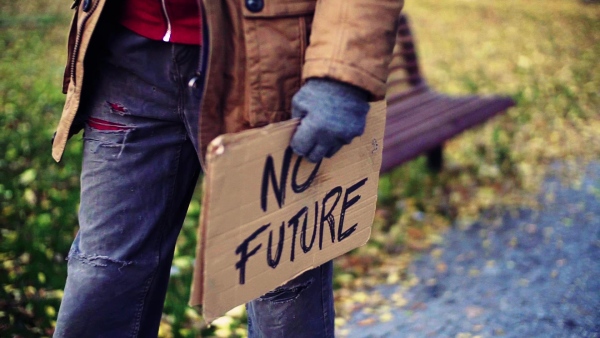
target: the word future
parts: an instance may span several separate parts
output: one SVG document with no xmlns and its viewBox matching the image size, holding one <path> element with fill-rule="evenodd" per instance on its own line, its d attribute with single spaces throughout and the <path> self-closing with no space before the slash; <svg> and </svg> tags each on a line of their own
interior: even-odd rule
<svg viewBox="0 0 600 338">
<path fill-rule="evenodd" d="M 296 256 L 296 242 L 299 233 L 299 246 L 304 254 L 308 253 L 313 249 L 318 233 L 318 248 L 322 251 L 323 245 L 325 228 L 329 229 L 329 235 L 332 243 L 340 242 L 352 235 L 358 227 L 357 223 L 344 229 L 345 216 L 349 208 L 358 202 L 362 196 L 356 192 L 367 182 L 366 177 L 347 187 L 337 186 L 328 191 L 322 198 L 302 207 L 287 220 L 280 221 L 279 230 L 271 223 L 263 224 L 237 246 L 235 253 L 240 257 L 235 266 L 239 271 L 239 284 L 245 284 L 246 265 L 251 256 L 255 256 L 264 243 L 268 246 L 263 258 L 268 266 L 275 270 L 283 257 L 286 230 L 292 232 L 290 246 L 284 250 L 289 251 L 289 260 L 293 262 Z M 273 190 L 279 209 L 284 207 L 293 152 L 289 146 L 284 155 L 281 169 L 277 175 L 272 155 L 267 156 L 264 165 L 260 195 L 261 207 L 263 212 L 267 212 L 269 188 Z M 317 175 L 321 162 L 317 163 L 308 178 L 303 182 L 298 182 L 298 172 L 303 157 L 297 157 L 291 173 L 291 189 L 296 194 L 301 194 L 309 188 Z M 309 230 L 309 218 L 312 228 Z M 340 215 L 337 222 L 336 215 Z"/>
</svg>

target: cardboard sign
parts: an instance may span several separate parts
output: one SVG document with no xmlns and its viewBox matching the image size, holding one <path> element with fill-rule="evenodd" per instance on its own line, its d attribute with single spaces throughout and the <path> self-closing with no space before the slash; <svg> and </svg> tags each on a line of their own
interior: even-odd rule
<svg viewBox="0 0 600 338">
<path fill-rule="evenodd" d="M 210 322 L 232 308 L 263 295 L 305 271 L 320 265 L 366 243 L 369 238 L 375 211 L 385 123 L 385 103 L 381 101 L 371 105 L 365 133 L 343 148 L 332 159 L 324 159 L 320 164 L 313 164 L 294 154 L 288 146 L 298 121 L 288 121 L 236 134 L 229 134 L 218 137 L 208 146 L 202 210 L 191 300 L 191 305 L 203 304 L 204 319 Z"/>
</svg>

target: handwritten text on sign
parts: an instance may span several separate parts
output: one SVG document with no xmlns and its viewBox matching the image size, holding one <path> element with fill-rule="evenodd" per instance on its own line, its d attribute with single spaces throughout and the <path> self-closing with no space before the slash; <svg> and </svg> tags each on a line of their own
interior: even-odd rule
<svg viewBox="0 0 600 338">
<path fill-rule="evenodd" d="M 257 229 L 238 246 L 235 251 L 239 256 L 239 260 L 235 265 L 239 272 L 239 284 L 245 284 L 246 263 L 251 256 L 256 255 L 265 242 L 266 234 L 262 236 L 268 229 L 268 236 L 266 254 L 266 264 L 273 269 L 277 268 L 284 250 L 284 241 L 287 227 L 292 232 L 292 236 L 289 258 L 290 262 L 294 262 L 297 238 L 303 253 L 308 253 L 312 249 L 318 234 L 318 246 L 319 250 L 323 249 L 324 234 L 326 225 L 329 231 L 329 237 L 332 243 L 340 242 L 351 235 L 357 229 L 357 222 L 344 230 L 344 224 L 345 216 L 348 209 L 358 202 L 362 196 L 357 192 L 369 178 L 365 177 L 348 187 L 337 186 L 326 192 L 322 199 L 314 201 L 314 205 L 304 206 L 300 209 L 288 220 L 282 220 L 279 227 L 276 248 L 273 250 L 274 236 L 274 229 L 270 229 L 272 223 L 264 224 Z M 278 176 L 272 155 L 267 157 L 264 165 L 260 198 L 262 211 L 266 212 L 268 207 L 268 197 L 269 187 L 272 188 L 279 208 L 284 207 L 292 156 L 292 149 L 288 147 Z M 321 162 L 315 165 L 309 177 L 304 182 L 298 182 L 298 170 L 302 161 L 302 157 L 296 157 L 290 181 L 292 190 L 295 194 L 300 194 L 310 187 L 320 168 Z M 312 229 L 309 229 L 309 217 L 312 212 L 311 222 Z M 260 243 L 249 249 L 252 241 Z M 342 202 L 340 208 L 336 208 L 341 200 Z M 336 232 L 336 214 L 338 219 Z"/>
</svg>

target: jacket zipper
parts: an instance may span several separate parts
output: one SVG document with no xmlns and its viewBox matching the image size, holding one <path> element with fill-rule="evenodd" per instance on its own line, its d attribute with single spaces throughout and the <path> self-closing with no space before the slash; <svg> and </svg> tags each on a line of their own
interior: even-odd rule
<svg viewBox="0 0 600 338">
<path fill-rule="evenodd" d="M 77 30 L 76 38 L 70 62 L 70 71 L 72 80 L 75 85 L 76 83 L 76 61 L 81 44 L 82 37 L 83 33 L 83 29 L 89 19 L 98 6 L 100 1 L 95 1 L 93 7 L 89 10 L 84 18 L 83 18 L 81 23 Z"/>
<path fill-rule="evenodd" d="M 167 25 L 167 29 L 165 34 L 162 40 L 165 42 L 169 42 L 171 37 L 171 29 L 172 31 L 170 19 L 168 14 L 166 4 L 166 0 L 161 0 L 161 3 L 163 12 Z"/>
</svg>

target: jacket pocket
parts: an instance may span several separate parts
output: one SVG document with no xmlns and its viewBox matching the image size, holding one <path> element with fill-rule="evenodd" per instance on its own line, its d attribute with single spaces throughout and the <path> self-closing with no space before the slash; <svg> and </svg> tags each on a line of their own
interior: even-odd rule
<svg viewBox="0 0 600 338">
<path fill-rule="evenodd" d="M 246 65 L 245 72 L 246 81 L 245 90 L 247 101 L 244 111 L 245 118 L 251 127 L 256 127 L 288 119 L 291 111 L 291 99 L 301 86 L 301 76 L 305 53 L 308 42 L 316 0 L 241 0 L 243 8 L 243 22 L 245 42 Z M 252 11 L 246 3 L 255 1 L 259 2 L 264 1 L 261 11 Z"/>
</svg>

